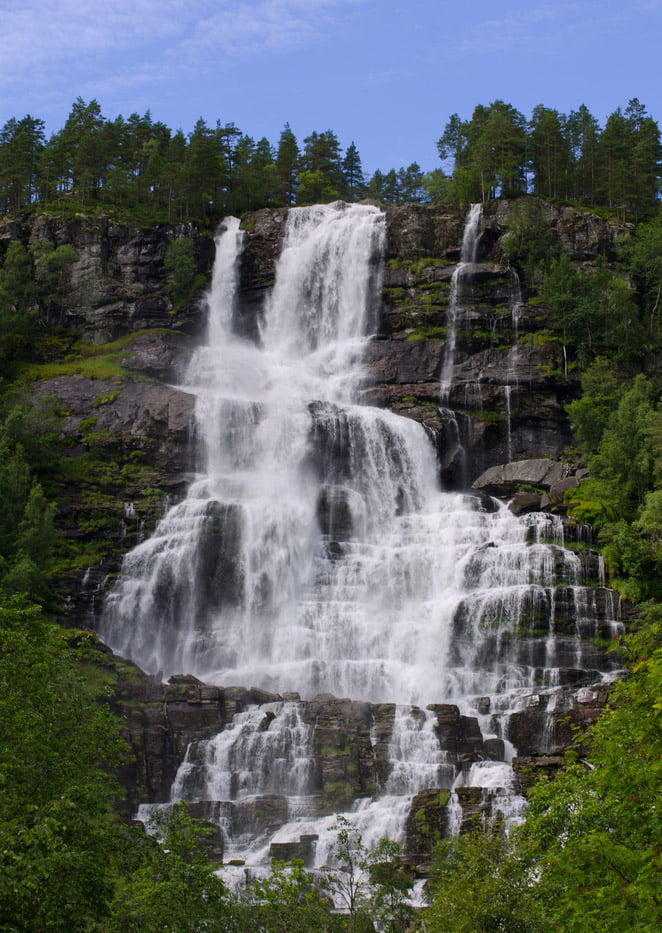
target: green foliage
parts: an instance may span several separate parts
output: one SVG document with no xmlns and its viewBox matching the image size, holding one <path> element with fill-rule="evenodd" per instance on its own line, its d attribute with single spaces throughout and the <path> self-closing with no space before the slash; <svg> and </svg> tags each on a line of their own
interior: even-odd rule
<svg viewBox="0 0 662 933">
<path fill-rule="evenodd" d="M 164 267 L 173 291 L 176 301 L 186 297 L 194 284 L 196 278 L 197 268 L 195 258 L 194 242 L 190 239 L 183 237 L 169 242 L 166 249 L 164 261 Z"/>
<path fill-rule="evenodd" d="M 554 328 L 564 343 L 573 349 L 581 362 L 587 363 L 597 354 L 607 352 L 617 363 L 631 367 L 639 363 L 643 350 L 643 335 L 633 292 L 626 281 L 603 262 L 589 272 L 578 272 L 567 254 L 563 254 L 550 262 L 545 272 L 542 288 L 543 297 L 554 313 Z"/>
<path fill-rule="evenodd" d="M 39 336 L 39 324 L 52 323 L 56 319 L 70 283 L 71 266 L 76 257 L 75 251 L 68 243 L 55 248 L 50 240 L 44 239 L 36 242 L 27 249 L 17 240 L 11 240 L 8 245 L 0 272 L 0 366 L 27 357 L 31 354 Z"/>
<path fill-rule="evenodd" d="M 517 265 L 524 270 L 528 279 L 533 282 L 537 272 L 545 267 L 559 253 L 559 243 L 550 225 L 546 221 L 539 204 L 535 201 L 528 201 L 514 207 L 509 214 L 506 231 L 501 241 L 501 248 L 504 259 Z"/>
<path fill-rule="evenodd" d="M 294 860 L 289 863 L 273 862 L 268 876 L 252 881 L 243 897 L 240 909 L 241 920 L 240 933 L 290 933 L 296 929 L 310 933 L 340 933 L 347 928 L 341 918 L 332 913 L 331 905 L 320 890 L 318 881 L 313 874 L 305 870 L 301 862 Z"/>
<path fill-rule="evenodd" d="M 110 343 L 94 345 L 80 342 L 73 345 L 70 353 L 66 355 L 65 359 L 52 362 L 26 364 L 16 367 L 16 372 L 26 381 L 50 379 L 60 375 L 81 375 L 88 379 L 109 380 L 139 380 L 144 377 L 124 368 L 122 363 L 133 341 L 139 338 L 141 334 L 153 332 L 162 334 L 162 330 L 156 329 L 152 331 L 138 331 L 127 334 Z"/>
<path fill-rule="evenodd" d="M 660 583 L 662 553 L 659 546 L 660 464 L 662 457 L 662 413 L 656 405 L 652 384 L 641 374 L 626 389 L 619 387 L 607 363 L 598 359 L 585 373 L 583 379 L 584 395 L 567 407 L 574 422 L 578 440 L 586 454 L 591 476 L 566 494 L 571 513 L 580 522 L 594 525 L 598 531 L 598 540 L 604 551 L 605 563 L 613 585 L 634 600 L 662 595 Z"/>
<path fill-rule="evenodd" d="M 17 211 L 30 205 L 37 189 L 39 177 L 39 164 L 45 141 L 43 121 L 27 115 L 20 120 L 11 118 L 0 131 L 0 209 L 3 213 L 9 211 Z"/>
<path fill-rule="evenodd" d="M 342 161 L 341 165 L 344 178 L 344 187 L 343 196 L 346 201 L 353 202 L 359 200 L 365 195 L 365 185 L 360 156 L 356 146 L 353 141 L 348 148 Z"/>
<path fill-rule="evenodd" d="M 109 807 L 115 788 L 105 769 L 119 762 L 123 749 L 116 724 L 106 707 L 89 699 L 72 656 L 57 631 L 44 620 L 38 609 L 16 598 L 0 600 L 0 867 L 0 930 L 42 931 L 46 930 L 73 931 L 88 929 L 90 921 L 103 915 L 113 886 L 113 862 L 123 844 L 123 830 Z"/>
<path fill-rule="evenodd" d="M 229 933 L 248 928 L 240 926 L 225 885 L 214 872 L 216 866 L 209 863 L 199 841 L 205 827 L 188 815 L 186 804 L 179 804 L 170 810 L 157 813 L 152 821 L 151 830 L 157 833 L 159 844 L 150 847 L 141 863 L 133 873 L 119 879 L 109 910 L 110 916 L 103 926 L 110 933 L 154 933 L 165 930 L 175 930 L 179 933 L 196 933 L 203 930 L 212 933 Z"/>
<path fill-rule="evenodd" d="M 499 196 L 510 196 L 526 192 L 525 163 L 526 141 L 526 123 L 522 114 L 510 105 L 498 99 L 487 106 L 477 105 L 470 121 L 461 121 L 457 114 L 452 115 L 437 145 L 440 156 L 444 160 L 452 158 L 454 162 L 453 180 L 456 200 L 462 205 Z"/>
<path fill-rule="evenodd" d="M 437 144 L 440 157 L 454 166 L 448 190 L 449 198 L 464 207 L 471 202 L 527 192 L 530 176 L 532 193 L 548 198 L 572 199 L 594 206 L 603 205 L 624 219 L 638 220 L 656 213 L 660 162 L 659 128 L 635 97 L 623 113 L 619 108 L 609 116 L 603 131 L 584 105 L 567 116 L 542 105 L 535 106 L 529 122 L 510 105 L 498 100 L 475 108 L 470 120 L 462 120 L 457 113 L 450 117 Z"/>
<path fill-rule="evenodd" d="M 591 734 L 592 751 L 588 762 L 573 763 L 552 782 L 535 787 L 530 798 L 531 808 L 522 833 L 520 852 L 536 872 L 536 897 L 545 904 L 556 928 L 581 931 L 634 929 L 652 932 L 662 925 L 659 853 L 662 842 L 662 816 L 659 811 L 659 791 L 662 775 L 662 612 L 659 605 L 648 607 L 643 616 L 643 629 L 625 643 L 631 672 L 629 678 L 613 687 L 609 709 L 600 717 Z"/>
<path fill-rule="evenodd" d="M 612 500 L 619 513 L 628 518 L 632 518 L 636 510 L 642 505 L 647 491 L 652 486 L 654 453 L 651 449 L 649 428 L 653 412 L 651 383 L 640 374 L 621 398 L 617 407 L 607 423 L 597 452 L 589 461 L 590 470 L 604 482 L 611 484 Z"/>
<path fill-rule="evenodd" d="M 582 396 L 568 405 L 566 409 L 573 423 L 576 438 L 583 452 L 588 455 L 594 454 L 597 450 L 610 417 L 621 393 L 611 364 L 605 358 L 599 357 L 581 374 Z"/>
<path fill-rule="evenodd" d="M 297 204 L 309 204 L 336 200 L 343 195 L 344 180 L 339 142 L 335 134 L 329 129 L 321 133 L 314 131 L 304 139 L 304 149 L 300 157 L 296 200 Z"/>
<path fill-rule="evenodd" d="M 277 183 L 277 203 L 289 206 L 294 203 L 298 183 L 297 174 L 297 168 L 299 160 L 299 151 L 296 138 L 290 127 L 289 123 L 286 123 L 280 136 L 275 163 Z"/>
<path fill-rule="evenodd" d="M 29 254 L 23 245 L 17 240 L 11 240 L 8 246 L 0 272 L 0 365 L 5 364 L 28 353 L 35 339 L 38 312 L 36 304 L 35 284 Z"/>
<path fill-rule="evenodd" d="M 47 503 L 42 487 L 35 479 L 27 459 L 23 445 L 16 438 L 19 426 L 17 418 L 10 415 L 0 427 L 0 593 L 25 593 L 37 600 L 47 597 L 47 583 L 52 551 L 57 539 L 55 528 L 55 505 Z"/>
<path fill-rule="evenodd" d="M 637 286 L 643 317 L 642 327 L 646 351 L 659 350 L 660 342 L 660 316 L 662 309 L 660 302 L 662 297 L 662 215 L 658 209 L 657 215 L 648 223 L 639 225 L 626 253 L 631 276 Z"/>
<path fill-rule="evenodd" d="M 70 244 L 64 244 L 57 247 L 48 239 L 37 240 L 30 248 L 34 267 L 34 277 L 36 285 L 36 291 L 43 318 L 50 323 L 58 319 L 61 305 L 67 294 L 71 278 L 71 268 L 77 257 L 75 250 Z"/>
<path fill-rule="evenodd" d="M 95 397 L 92 401 L 92 406 L 95 408 L 110 404 L 116 400 L 120 393 L 120 390 L 116 390 L 105 393 L 103 393 Z M 86 419 L 88 422 L 92 419 Z M 89 427 L 89 423 L 88 425 L 85 427 Z"/>
<path fill-rule="evenodd" d="M 427 199 L 433 202 L 440 202 L 445 203 L 452 202 L 453 198 L 453 194 L 451 186 L 451 180 L 447 174 L 441 169 L 437 168 L 425 174 L 422 183 Z"/>
<path fill-rule="evenodd" d="M 417 163 L 411 163 L 409 166 L 391 170 L 385 174 L 378 169 L 369 180 L 365 188 L 365 195 L 369 198 L 388 203 L 402 204 L 419 202 L 431 199 L 426 184 L 426 177 Z M 431 179 L 430 183 L 435 184 Z"/>
<path fill-rule="evenodd" d="M 557 111 L 538 104 L 533 110 L 528 129 L 528 141 L 529 167 L 533 174 L 533 193 L 549 199 L 567 197 L 569 192 L 571 156 L 570 140 L 566 128 L 566 118 Z"/>
<path fill-rule="evenodd" d="M 265 138 L 256 141 L 232 124 L 209 126 L 201 117 L 187 136 L 153 120 L 149 112 L 106 120 L 97 101 L 77 98 L 63 127 L 45 143 L 42 123 L 29 116 L 20 121 L 11 119 L 0 132 L 0 212 L 39 207 L 65 217 L 79 212 L 103 214 L 118 211 L 141 222 L 195 220 L 214 227 L 223 215 L 261 208 L 345 197 L 353 202 L 363 196 L 364 185 L 359 152 L 352 142 L 343 156 L 337 136 L 330 130 L 311 133 L 304 141 L 303 153 L 287 123 L 276 148 Z M 176 274 L 175 289 L 178 298 L 185 296 L 186 288 Z"/>
<path fill-rule="evenodd" d="M 413 910 L 408 900 L 414 880 L 401 866 L 401 847 L 391 840 L 383 839 L 370 851 L 364 843 L 360 832 L 343 817 L 339 817 L 335 828 L 337 832 L 334 854 L 340 869 L 329 871 L 324 886 L 349 915 L 348 929 L 357 933 L 373 930 L 373 923 L 387 933 L 404 933 L 408 928 L 413 917 Z"/>
<path fill-rule="evenodd" d="M 356 144 L 351 142 L 344 154 L 333 130 L 314 131 L 304 139 L 302 152 L 288 123 L 275 146 L 266 139 L 255 140 L 231 123 L 209 126 L 201 117 L 188 134 L 153 120 L 149 112 L 107 120 L 96 99 L 87 103 L 79 97 L 73 104 L 64 126 L 45 141 L 43 121 L 31 117 L 11 118 L 0 131 L 0 213 L 39 209 L 66 217 L 81 212 L 103 215 L 117 210 L 142 222 L 196 220 L 213 227 L 223 215 L 272 206 L 286 206 L 340 198 L 355 201 L 365 196 L 391 203 L 432 200 L 466 205 L 473 201 L 532 192 L 544 197 L 573 199 L 638 221 L 656 213 L 660 155 L 659 128 L 636 98 L 610 115 L 603 130 L 584 105 L 566 115 L 542 105 L 535 106 L 529 120 L 504 100 L 476 106 L 469 121 L 452 114 L 437 144 L 441 159 L 452 161 L 452 173 L 440 169 L 424 174 L 417 163 L 386 171 L 376 170 L 366 185 Z"/>
<path fill-rule="evenodd" d="M 441 841 L 435 848 L 429 883 L 432 896 L 430 906 L 421 911 L 417 926 L 421 933 L 490 933 L 500 931 L 511 933 L 541 933 L 554 928 L 545 920 L 545 914 L 532 891 L 532 875 L 528 872 L 509 842 L 499 835 L 491 832 L 466 835 Z"/>
<path fill-rule="evenodd" d="M 333 179 L 320 170 L 303 170 L 298 174 L 297 205 L 308 205 L 318 203 L 325 203 L 339 199 L 341 194 L 340 188 L 335 186 Z"/>
</svg>

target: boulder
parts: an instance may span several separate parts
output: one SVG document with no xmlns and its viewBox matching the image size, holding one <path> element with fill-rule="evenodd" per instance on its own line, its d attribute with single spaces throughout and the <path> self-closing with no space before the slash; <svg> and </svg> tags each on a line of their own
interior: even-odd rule
<svg viewBox="0 0 662 933">
<path fill-rule="evenodd" d="M 547 489 L 565 479 L 573 469 L 570 464 L 544 458 L 523 460 L 501 464 L 490 468 L 480 475 L 472 484 L 472 488 L 491 495 L 504 498 L 512 496 L 524 487 L 533 487 Z"/>
</svg>

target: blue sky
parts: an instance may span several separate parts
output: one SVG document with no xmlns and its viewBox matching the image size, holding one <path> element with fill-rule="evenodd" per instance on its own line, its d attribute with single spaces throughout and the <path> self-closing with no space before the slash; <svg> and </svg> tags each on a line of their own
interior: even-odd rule
<svg viewBox="0 0 662 933">
<path fill-rule="evenodd" d="M 61 128 L 76 97 L 98 100 L 107 118 L 150 110 L 154 119 L 189 133 L 198 117 L 235 123 L 246 134 L 276 142 L 286 120 L 300 141 L 313 130 L 333 129 L 344 149 L 354 140 L 367 172 L 418 162 L 426 171 L 439 165 L 435 142 L 453 111 L 468 119 L 475 105 L 502 98 L 528 116 L 538 102 L 567 113 L 584 102 L 602 125 L 609 113 L 636 95 L 656 120 L 662 121 L 660 50 L 662 35 L 662 0 L 580 0 L 576 2 L 421 0 L 40 0 L 0 0 L 0 122 L 29 113 L 46 121 L 47 134 Z"/>
</svg>

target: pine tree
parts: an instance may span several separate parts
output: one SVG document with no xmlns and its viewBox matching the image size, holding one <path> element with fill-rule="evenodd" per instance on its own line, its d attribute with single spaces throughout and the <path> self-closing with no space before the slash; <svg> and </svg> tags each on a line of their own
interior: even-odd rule
<svg viewBox="0 0 662 933">
<path fill-rule="evenodd" d="M 276 156 L 275 166 L 278 190 L 277 195 L 278 203 L 289 206 L 295 202 L 297 185 L 297 172 L 299 160 L 299 151 L 296 138 L 287 122 L 281 133 Z"/>
<path fill-rule="evenodd" d="M 534 108 L 528 128 L 528 139 L 529 167 L 533 174 L 533 193 L 546 198 L 562 198 L 568 195 L 570 159 L 569 144 L 565 129 L 565 118 L 555 110 L 539 105 Z"/>
<path fill-rule="evenodd" d="M 39 168 L 41 154 L 45 144 L 44 125 L 42 121 L 27 115 L 20 120 L 10 119 L 0 132 L 0 213 L 16 211 L 31 204 L 39 189 Z"/>
<path fill-rule="evenodd" d="M 596 197 L 596 179 L 600 133 L 599 123 L 583 103 L 576 111 L 571 111 L 566 120 L 566 131 L 570 148 L 572 184 L 570 188 L 570 197 L 580 200 L 588 204 L 594 204 Z"/>
<path fill-rule="evenodd" d="M 344 199 L 351 202 L 360 200 L 364 196 L 365 190 L 365 184 L 360 156 L 357 147 L 353 141 L 346 151 L 342 164 L 342 171 L 344 179 Z"/>
</svg>

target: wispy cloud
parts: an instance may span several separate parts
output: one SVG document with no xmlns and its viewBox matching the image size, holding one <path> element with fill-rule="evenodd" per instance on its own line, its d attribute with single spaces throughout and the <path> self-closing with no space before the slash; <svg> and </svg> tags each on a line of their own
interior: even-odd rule
<svg viewBox="0 0 662 933">
<path fill-rule="evenodd" d="M 473 27 L 471 33 L 456 44 L 454 51 L 460 55 L 495 52 L 504 52 L 516 47 L 521 49 L 525 43 L 532 49 L 553 48 L 560 45 L 569 32 L 577 28 L 578 21 L 583 21 L 596 9 L 596 4 L 579 0 L 575 2 L 542 5 L 523 10 L 516 15 L 511 15 L 496 19 L 484 20 Z"/>
<path fill-rule="evenodd" d="M 414 75 L 413 71 L 405 69 L 386 69 L 382 70 L 369 72 L 367 77 L 370 84 L 378 86 L 384 86 L 399 81 L 410 78 Z"/>
<path fill-rule="evenodd" d="M 0 0 L 0 19 L 3 37 L 3 54 L 0 58 L 0 101 L 7 103 L 15 96 L 26 97 L 42 90 L 48 97 L 71 85 L 73 77 L 85 82 L 77 93 L 87 94 L 92 87 L 112 94 L 131 87 L 133 82 L 142 85 L 179 77 L 201 76 L 260 55 L 298 48 L 338 31 L 345 17 L 365 0 L 221 0 L 104 0 L 103 5 L 89 0 Z"/>
</svg>

